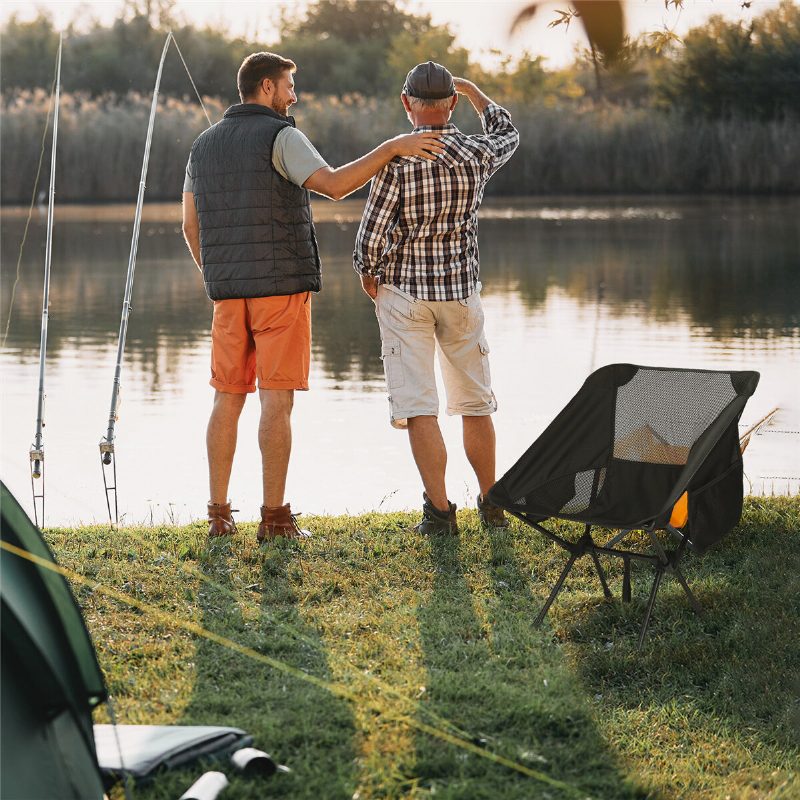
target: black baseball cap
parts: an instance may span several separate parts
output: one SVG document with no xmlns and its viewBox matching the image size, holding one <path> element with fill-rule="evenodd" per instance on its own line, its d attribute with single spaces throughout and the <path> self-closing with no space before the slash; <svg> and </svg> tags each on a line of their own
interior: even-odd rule
<svg viewBox="0 0 800 800">
<path fill-rule="evenodd" d="M 415 66 L 407 75 L 403 89 L 403 93 L 409 96 L 422 99 L 442 99 L 456 95 L 452 74 L 443 66 L 432 61 Z"/>
</svg>

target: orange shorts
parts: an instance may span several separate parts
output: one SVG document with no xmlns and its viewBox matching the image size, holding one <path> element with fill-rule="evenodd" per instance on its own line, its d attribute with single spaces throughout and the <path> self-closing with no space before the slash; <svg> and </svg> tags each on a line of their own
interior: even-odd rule
<svg viewBox="0 0 800 800">
<path fill-rule="evenodd" d="M 215 301 L 212 326 L 211 375 L 210 385 L 221 392 L 234 393 L 250 393 L 256 390 L 256 376 L 260 389 L 288 389 L 307 390 L 310 358 L 311 326 L 311 306 L 310 291 L 293 295 Z"/>
</svg>

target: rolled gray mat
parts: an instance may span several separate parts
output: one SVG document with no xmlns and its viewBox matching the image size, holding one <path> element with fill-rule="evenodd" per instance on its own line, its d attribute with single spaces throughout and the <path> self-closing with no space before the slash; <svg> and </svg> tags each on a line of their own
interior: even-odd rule
<svg viewBox="0 0 800 800">
<path fill-rule="evenodd" d="M 181 796 L 180 800 L 215 800 L 218 796 L 229 784 L 228 780 L 222 772 L 210 771 L 205 773 Z"/>
<path fill-rule="evenodd" d="M 247 747 L 235 751 L 231 756 L 231 763 L 247 777 L 268 777 L 274 775 L 278 769 L 278 765 L 270 755 L 255 748 Z"/>
</svg>

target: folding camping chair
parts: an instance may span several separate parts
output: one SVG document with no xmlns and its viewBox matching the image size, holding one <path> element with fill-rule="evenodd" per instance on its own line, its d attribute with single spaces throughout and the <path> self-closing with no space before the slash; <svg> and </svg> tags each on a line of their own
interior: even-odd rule
<svg viewBox="0 0 800 800">
<path fill-rule="evenodd" d="M 622 602 L 631 601 L 630 565 L 635 560 L 654 564 L 655 574 L 637 646 L 642 647 L 662 578 L 667 571 L 678 580 L 697 614 L 703 612 L 677 565 L 687 548 L 702 554 L 740 521 L 743 496 L 743 469 L 737 423 L 759 380 L 759 373 L 662 368 L 615 363 L 598 369 L 515 465 L 489 490 L 488 499 L 551 539 L 569 553 L 568 561 L 534 623 L 540 625 L 578 557 L 590 555 L 606 597 L 612 597 L 598 555 L 618 556 L 623 562 Z M 542 526 L 549 517 L 584 523 L 583 535 L 573 542 Z M 620 547 L 627 536 L 638 529 L 646 533 L 653 551 L 646 552 Z M 595 543 L 591 529 L 598 527 L 620 531 L 603 544 Z M 677 544 L 670 551 L 656 532 L 667 531 Z"/>
</svg>

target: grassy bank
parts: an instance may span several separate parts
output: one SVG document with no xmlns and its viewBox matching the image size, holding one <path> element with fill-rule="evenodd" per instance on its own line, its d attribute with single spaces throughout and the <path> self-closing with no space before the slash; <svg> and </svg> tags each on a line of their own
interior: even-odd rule
<svg viewBox="0 0 800 800">
<path fill-rule="evenodd" d="M 207 541 L 202 523 L 190 527 L 54 530 L 47 537 L 62 564 L 90 579 L 74 584 L 122 723 L 234 724 L 254 734 L 257 744 L 293 770 L 264 784 L 236 778 L 230 797 L 352 798 L 404 797 L 491 798 L 788 798 L 800 795 L 800 673 L 800 498 L 748 499 L 741 524 L 719 547 L 702 558 L 688 557 L 685 572 L 707 614 L 695 618 L 677 584 L 665 580 L 645 649 L 637 654 L 634 643 L 648 588 L 646 569 L 634 573 L 634 603 L 605 602 L 588 564 L 579 565 L 540 631 L 530 623 L 564 561 L 563 553 L 515 522 L 510 532 L 480 532 L 474 512 L 463 512 L 460 539 L 424 539 L 409 530 L 415 518 L 407 513 L 306 519 L 316 537 L 304 546 L 286 542 L 257 548 L 254 524 L 243 524 L 233 540 Z M 178 797 L 199 771 L 168 775 L 158 788 L 136 791 L 136 798 Z M 158 609 L 158 615 L 107 596 L 105 586 Z M 191 623 L 237 644 L 236 650 L 187 630 Z M 622 575 L 614 562 L 611 587 L 618 596 Z"/>
<path fill-rule="evenodd" d="M 510 107 L 523 140 L 511 167 L 500 172 L 490 184 L 489 194 L 508 195 L 617 192 L 621 193 L 800 192 L 800 120 L 761 122 L 750 120 L 708 121 L 647 109 L 608 105 L 583 107 L 566 103 L 558 106 L 529 105 Z M 108 96 L 97 99 L 67 94 L 62 96 L 56 188 L 58 202 L 97 202 L 134 201 L 137 192 L 150 103 L 149 95 Z M 383 140 L 409 129 L 398 100 L 303 96 L 295 110 L 298 123 L 333 166 L 363 155 Z M 42 90 L 4 95 L 2 101 L 3 126 L 0 195 L 4 204 L 29 202 L 34 183 L 49 99 Z M 207 124 L 198 103 L 163 98 L 154 131 L 147 192 L 148 201 L 179 197 L 190 144 Z M 478 132 L 476 117 L 465 101 L 456 111 L 455 122 L 467 132 Z M 224 109 L 218 101 L 207 101 L 211 120 L 218 121 Z M 47 187 L 47 158 L 40 186 Z"/>
</svg>

